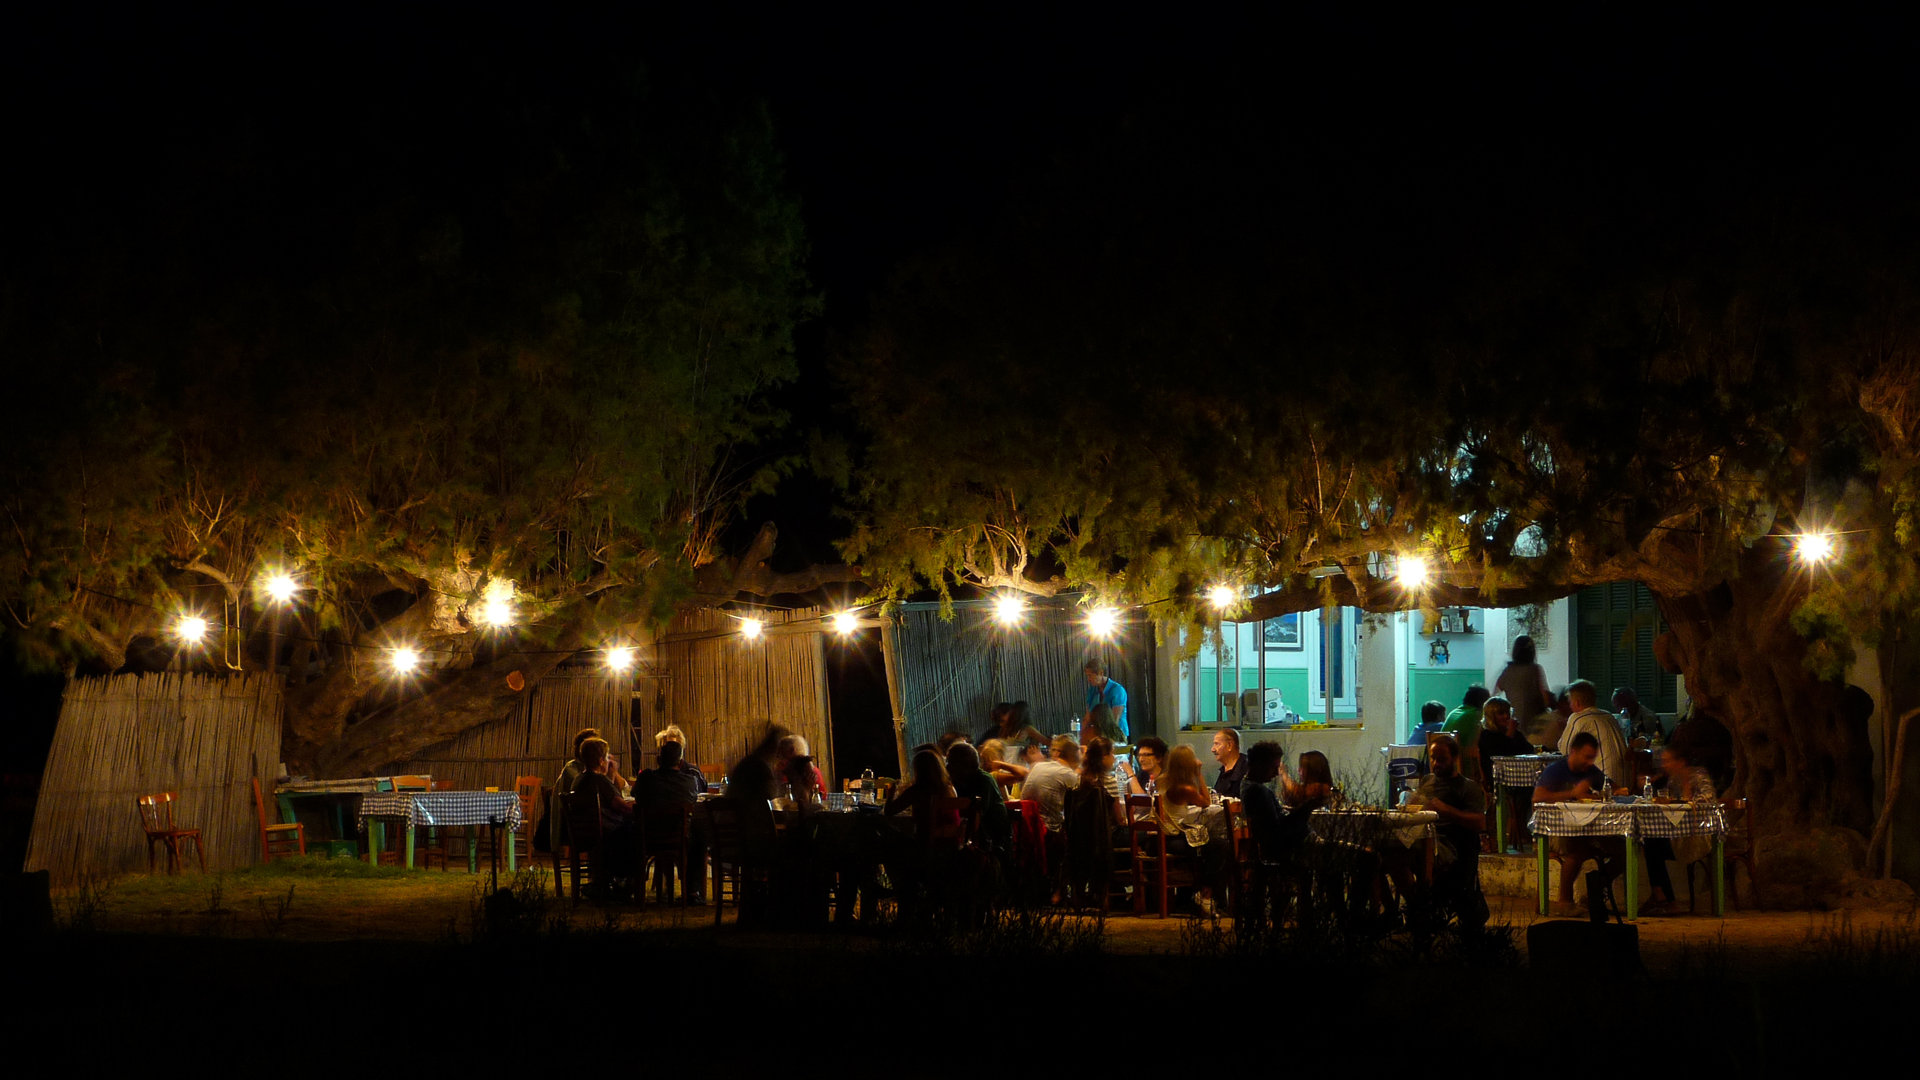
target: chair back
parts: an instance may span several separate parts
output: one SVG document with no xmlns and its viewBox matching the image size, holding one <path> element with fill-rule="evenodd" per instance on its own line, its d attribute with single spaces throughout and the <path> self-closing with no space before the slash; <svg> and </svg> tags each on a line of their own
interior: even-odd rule
<svg viewBox="0 0 1920 1080">
<path fill-rule="evenodd" d="M 711 785 L 718 785 L 726 777 L 726 765 L 716 763 L 699 763 L 695 766 L 705 780 Z"/>
<path fill-rule="evenodd" d="M 455 781 L 448 779 L 437 779 L 431 781 L 431 790 L 438 792 L 455 790 Z"/>
<path fill-rule="evenodd" d="M 562 797 L 570 844 L 576 850 L 586 852 L 596 851 L 602 843 L 602 818 L 597 792 L 588 788 L 571 791 Z"/>
<path fill-rule="evenodd" d="M 150 836 L 166 834 L 175 831 L 173 805 L 176 799 L 176 793 L 170 792 L 142 795 L 136 799 L 145 832 Z"/>
<path fill-rule="evenodd" d="M 252 777 L 252 784 L 253 799 L 256 811 L 257 823 L 263 835 L 270 824 L 264 805 L 264 801 L 261 787 L 258 777 Z"/>
<path fill-rule="evenodd" d="M 1751 856 L 1754 845 L 1753 812 L 1750 798 L 1735 798 L 1722 801 L 1722 808 L 1727 830 L 1723 847 L 1729 857 Z"/>
<path fill-rule="evenodd" d="M 433 783 L 430 776 L 422 775 L 404 775 L 392 777 L 393 791 L 398 792 L 424 792 L 433 790 Z"/>
<path fill-rule="evenodd" d="M 538 822 L 538 809 L 540 805 L 544 784 L 542 777 L 529 775 L 516 777 L 515 790 L 519 802 L 523 827 L 531 830 Z"/>
<path fill-rule="evenodd" d="M 980 809 L 978 797 L 972 796 L 947 797 L 936 796 L 929 800 L 926 808 L 931 820 L 926 835 L 928 844 L 931 848 L 960 850 L 970 846 L 976 838 Z"/>
<path fill-rule="evenodd" d="M 649 847 L 669 847 L 685 843 L 690 836 L 694 805 L 690 803 L 667 803 L 645 807 L 641 833 Z"/>
</svg>

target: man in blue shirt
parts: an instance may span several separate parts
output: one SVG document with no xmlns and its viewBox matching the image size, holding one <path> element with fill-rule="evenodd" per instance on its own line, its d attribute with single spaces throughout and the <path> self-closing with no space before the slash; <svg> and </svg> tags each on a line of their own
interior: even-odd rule
<svg viewBox="0 0 1920 1080">
<path fill-rule="evenodd" d="M 1600 749 L 1598 740 L 1591 732 L 1581 731 L 1571 735 L 1565 760 L 1548 765 L 1540 774 L 1533 795 L 1534 804 L 1607 798 L 1613 790 L 1608 778 L 1596 764 Z M 1579 868 L 1589 858 L 1595 862 L 1600 884 L 1606 888 L 1624 869 L 1625 850 L 1622 837 L 1557 837 L 1553 846 L 1562 859 L 1557 899 L 1563 914 L 1573 908 L 1572 888 Z"/>
<path fill-rule="evenodd" d="M 1084 669 L 1088 685 L 1086 696 L 1086 711 L 1089 715 L 1096 706 L 1106 705 L 1121 738 L 1125 741 L 1131 737 L 1127 714 L 1127 693 L 1122 685 L 1108 677 L 1104 665 L 1097 660 L 1088 659 Z"/>
</svg>

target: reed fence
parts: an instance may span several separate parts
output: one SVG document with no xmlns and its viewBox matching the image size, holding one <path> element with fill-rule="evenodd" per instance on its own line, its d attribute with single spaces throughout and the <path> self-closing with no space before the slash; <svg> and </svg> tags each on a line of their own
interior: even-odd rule
<svg viewBox="0 0 1920 1080">
<path fill-rule="evenodd" d="M 1089 658 L 1099 659 L 1128 692 L 1129 725 L 1133 732 L 1154 731 L 1153 631 L 1147 623 L 1124 623 L 1110 639 L 1094 639 L 1087 633 L 1082 612 L 1072 605 L 1030 607 L 1016 626 L 1007 629 L 994 622 L 987 603 L 962 603 L 951 622 L 940 618 L 938 604 L 909 604 L 901 614 L 895 640 L 899 688 L 908 746 L 931 741 L 952 729 L 973 737 L 986 729 L 994 703 L 1027 700 L 1033 724 L 1047 734 L 1061 733 L 1086 710 L 1084 666 Z"/>
<path fill-rule="evenodd" d="M 270 784 L 278 765 L 281 739 L 281 701 L 278 687 L 266 676 L 168 673 L 73 679 L 64 691 L 60 719 L 42 778 L 25 864 L 26 870 L 48 869 L 55 886 L 68 886 L 147 868 L 146 842 L 135 800 L 141 795 L 176 790 L 175 820 L 178 826 L 201 829 L 208 870 L 234 869 L 255 863 L 259 845 L 250 781 L 255 776 Z"/>
</svg>

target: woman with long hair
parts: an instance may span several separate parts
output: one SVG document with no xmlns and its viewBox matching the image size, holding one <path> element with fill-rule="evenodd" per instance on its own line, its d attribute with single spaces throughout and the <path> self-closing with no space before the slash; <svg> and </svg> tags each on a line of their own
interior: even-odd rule
<svg viewBox="0 0 1920 1080">
<path fill-rule="evenodd" d="M 1290 776 L 1282 765 L 1281 777 L 1285 805 L 1293 812 L 1308 812 L 1326 805 L 1334 791 L 1329 763 L 1323 752 L 1303 751 L 1298 758 L 1298 777 Z"/>
<path fill-rule="evenodd" d="M 1026 765 L 1006 761 L 1006 745 L 1001 739 L 988 739 L 978 747 L 981 764 L 981 768 L 996 779 L 1006 794 L 1010 796 L 1012 792 L 1025 778 L 1029 770 Z"/>
<path fill-rule="evenodd" d="M 1515 639 L 1509 661 L 1495 682 L 1493 692 L 1509 701 L 1522 731 L 1529 731 L 1535 719 L 1552 705 L 1553 699 L 1543 668 L 1536 662 L 1536 647 L 1532 637 L 1523 635 Z"/>
<path fill-rule="evenodd" d="M 1197 890 L 1196 903 L 1203 914 L 1213 915 L 1213 884 L 1220 881 L 1230 856 L 1229 840 L 1220 814 L 1212 805 L 1212 795 L 1192 746 L 1178 745 L 1168 752 L 1166 764 L 1158 780 L 1159 791 L 1158 808 L 1159 824 L 1166 837 L 1169 854 L 1190 854 L 1196 856 L 1201 864 L 1203 885 Z"/>
<path fill-rule="evenodd" d="M 913 779 L 889 800 L 885 808 L 886 816 L 892 816 L 904 812 L 911 812 L 915 818 L 916 832 L 924 838 L 930 833 L 934 823 L 932 804 L 935 798 L 955 798 L 955 791 L 940 754 L 932 749 L 924 749 L 915 753 L 911 763 Z"/>
</svg>

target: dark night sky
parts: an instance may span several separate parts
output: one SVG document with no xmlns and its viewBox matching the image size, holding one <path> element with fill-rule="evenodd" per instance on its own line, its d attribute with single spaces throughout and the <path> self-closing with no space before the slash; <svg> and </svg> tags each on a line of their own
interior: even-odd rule
<svg viewBox="0 0 1920 1080">
<path fill-rule="evenodd" d="M 1015 193 L 1089 140 L 1112 140 L 1145 123 L 1211 125 L 1229 139 L 1286 144 L 1301 170 L 1338 157 L 1387 176 L 1444 174 L 1453 163 L 1485 173 L 1571 154 L 1590 170 L 1683 171 L 1700 162 L 1749 162 L 1759 172 L 1784 159 L 1841 157 L 1902 139 L 1911 91 L 1900 24 L 1811 15 L 1746 15 L 1744 20 L 1557 13 L 1550 22 L 1448 12 L 1421 16 L 1185 10 L 1152 20 L 1114 9 L 1070 15 L 964 9 L 825 15 L 794 4 L 763 11 L 717 5 L 651 5 L 623 15 L 577 15 L 522 8 L 311 8 L 303 18 L 172 7 L 135 14 L 96 6 L 22 18 L 4 38 L 18 215 L 49 206 L 141 214 L 139 176 L 197 127 L 323 115 L 340 106 L 449 95 L 447 72 L 490 63 L 564 95 L 575 70 L 644 64 L 663 93 L 758 97 L 769 104 L 805 214 L 826 315 L 801 335 L 803 378 L 783 399 L 806 426 L 834 424 L 824 359 L 901 259 L 990 222 Z M 752 511 L 787 523 L 782 563 L 828 557 L 827 489 L 802 479 Z M 98 208 L 73 198 L 73 191 L 96 191 Z"/>
</svg>

